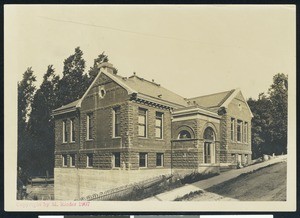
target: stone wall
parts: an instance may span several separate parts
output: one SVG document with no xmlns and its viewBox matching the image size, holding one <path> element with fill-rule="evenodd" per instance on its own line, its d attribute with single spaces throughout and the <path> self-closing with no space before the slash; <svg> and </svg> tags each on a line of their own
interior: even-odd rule
<svg viewBox="0 0 300 218">
<path fill-rule="evenodd" d="M 207 117 L 207 119 L 203 119 L 199 118 L 176 121 L 176 118 L 172 123 L 172 167 L 178 169 L 184 169 L 202 171 L 199 166 L 204 163 L 203 152 L 204 142 L 203 135 L 206 128 L 210 127 L 214 130 L 215 134 L 215 157 L 216 163 L 219 163 L 220 153 L 220 142 L 219 144 L 220 136 L 220 124 L 218 119 L 210 118 Z M 191 133 L 192 139 L 178 139 L 178 134 L 183 130 L 189 131 Z M 216 168 L 213 168 L 213 172 Z"/>
<path fill-rule="evenodd" d="M 70 112 L 70 113 L 59 115 L 55 117 L 55 151 L 59 152 L 68 151 L 74 151 L 78 150 L 79 144 L 79 140 L 80 128 L 79 124 L 80 120 L 79 113 L 77 112 Z M 70 137 L 70 124 L 72 118 L 74 120 L 75 130 L 75 142 L 71 142 Z M 67 138 L 65 143 L 64 141 L 63 143 L 63 121 L 66 121 Z"/>
<path fill-rule="evenodd" d="M 105 170 L 66 168 L 55 168 L 54 171 L 54 192 L 55 200 L 72 200 L 89 195 L 105 191 L 114 188 L 130 184 L 137 182 L 146 180 L 160 175 L 164 175 L 171 174 L 171 169 L 151 169 L 129 170 L 123 170 L 119 169 L 113 170 Z"/>
<path fill-rule="evenodd" d="M 242 162 L 246 162 L 245 159 L 245 155 L 247 155 L 248 163 L 252 162 L 251 161 L 251 153 L 252 155 L 251 146 L 251 115 L 246 103 L 246 102 L 241 93 L 239 93 L 231 102 L 228 106 L 227 114 L 222 116 L 222 123 L 226 124 L 226 134 L 223 134 L 225 139 L 221 139 L 227 141 L 224 147 L 226 147 L 226 153 L 224 153 L 224 159 L 228 163 L 236 163 L 237 158 L 233 158 L 240 154 L 242 157 Z M 240 141 L 242 142 L 237 142 L 237 120 L 243 121 L 243 126 L 246 121 L 248 124 L 248 142 Z M 231 140 L 231 118 L 235 118 L 235 123 L 234 140 Z M 242 128 L 242 139 L 243 135 L 244 128 Z"/>
</svg>

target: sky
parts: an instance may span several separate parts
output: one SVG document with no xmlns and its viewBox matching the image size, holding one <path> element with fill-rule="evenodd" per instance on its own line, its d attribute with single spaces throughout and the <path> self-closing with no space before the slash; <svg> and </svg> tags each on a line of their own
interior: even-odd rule
<svg viewBox="0 0 300 218">
<path fill-rule="evenodd" d="M 13 77 L 15 81 L 20 81 L 28 66 L 32 68 L 37 78 L 37 87 L 42 81 L 43 75 L 46 71 L 48 65 L 53 65 L 57 74 L 62 75 L 63 61 L 74 52 L 75 47 L 79 46 L 83 51 L 86 62 L 86 72 L 92 65 L 95 58 L 104 51 L 113 65 L 118 69 L 118 73 L 123 76 L 130 76 L 135 72 L 139 76 L 156 82 L 184 97 L 194 97 L 233 89 L 240 88 L 246 98 L 257 98 L 258 94 L 267 91 L 271 84 L 273 76 L 277 73 L 295 74 L 296 68 L 296 39 L 295 6 L 291 5 L 243 5 L 230 6 L 226 5 L 150 5 L 146 6 L 134 5 L 119 6 L 115 5 L 18 5 L 6 5 L 4 9 L 5 71 L 5 76 Z"/>
</svg>

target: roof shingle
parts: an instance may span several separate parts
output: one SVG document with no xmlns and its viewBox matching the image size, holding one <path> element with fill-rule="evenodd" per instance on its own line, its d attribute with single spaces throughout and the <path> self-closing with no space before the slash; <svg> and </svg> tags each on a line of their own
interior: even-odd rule
<svg viewBox="0 0 300 218">
<path fill-rule="evenodd" d="M 62 110 L 71 108 L 76 107 L 76 106 L 80 99 L 77 100 L 72 102 L 68 104 L 62 106 L 54 110 L 53 111 L 53 112 Z"/>
<path fill-rule="evenodd" d="M 203 107 L 210 108 L 216 110 L 223 104 L 226 100 L 234 91 L 234 89 L 232 90 L 218 93 L 202 96 L 196 97 L 188 99 L 190 102 L 195 103 Z"/>
<path fill-rule="evenodd" d="M 137 76 L 132 76 L 128 78 L 123 78 L 122 81 L 124 83 L 131 88 L 139 93 L 149 96 L 153 98 L 158 99 L 169 102 L 184 106 L 188 105 L 186 100 L 181 96 L 169 90 L 154 82 L 149 81 L 144 79 Z"/>
</svg>

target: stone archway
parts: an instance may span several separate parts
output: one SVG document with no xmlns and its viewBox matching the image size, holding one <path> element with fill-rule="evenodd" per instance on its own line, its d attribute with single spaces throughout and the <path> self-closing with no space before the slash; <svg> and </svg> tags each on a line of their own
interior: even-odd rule
<svg viewBox="0 0 300 218">
<path fill-rule="evenodd" d="M 207 127 L 204 132 L 203 135 L 204 140 L 203 155 L 203 162 L 207 164 L 212 164 L 216 162 L 216 150 L 215 146 L 216 136 L 215 132 L 212 127 Z"/>
</svg>

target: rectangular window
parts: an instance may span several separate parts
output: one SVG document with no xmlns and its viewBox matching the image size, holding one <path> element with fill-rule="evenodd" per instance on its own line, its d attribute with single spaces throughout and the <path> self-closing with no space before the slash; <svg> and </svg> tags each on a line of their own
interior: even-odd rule
<svg viewBox="0 0 300 218">
<path fill-rule="evenodd" d="M 68 134 L 67 129 L 67 122 L 65 119 L 63 122 L 63 143 L 67 143 Z"/>
<path fill-rule="evenodd" d="M 213 159 L 212 161 L 211 152 L 211 142 L 205 142 L 204 145 L 204 163 L 212 163 Z"/>
<path fill-rule="evenodd" d="M 67 155 L 62 155 L 62 165 L 63 167 L 67 167 Z"/>
<path fill-rule="evenodd" d="M 156 138 L 161 139 L 162 139 L 163 129 L 163 114 L 159 112 L 156 112 L 155 130 L 155 134 Z"/>
<path fill-rule="evenodd" d="M 246 121 L 244 124 L 244 132 L 243 130 L 244 136 L 244 142 L 247 143 L 248 143 L 248 124 Z"/>
<path fill-rule="evenodd" d="M 75 128 L 74 119 L 71 119 L 70 122 L 70 140 L 71 142 L 75 142 Z"/>
<path fill-rule="evenodd" d="M 92 135 L 93 131 L 92 126 L 92 114 L 88 114 L 87 117 L 87 126 L 86 124 L 87 130 L 86 128 L 87 134 L 87 140 L 91 140 L 93 139 Z"/>
<path fill-rule="evenodd" d="M 113 117 L 114 125 L 113 123 L 114 128 L 114 132 L 113 136 L 116 137 L 120 137 L 120 107 L 116 108 L 114 110 L 114 119 Z"/>
<path fill-rule="evenodd" d="M 93 154 L 87 154 L 87 167 L 92 168 L 93 166 Z"/>
<path fill-rule="evenodd" d="M 147 153 L 139 153 L 139 167 L 147 167 Z"/>
<path fill-rule="evenodd" d="M 164 154 L 162 153 L 157 153 L 156 156 L 156 166 L 161 166 L 161 168 L 164 164 Z"/>
<path fill-rule="evenodd" d="M 70 157 L 70 167 L 75 167 L 76 159 L 76 155 L 75 154 L 71 154 Z"/>
<path fill-rule="evenodd" d="M 121 166 L 120 152 L 115 152 L 117 153 L 113 153 L 113 167 L 117 168 Z"/>
<path fill-rule="evenodd" d="M 248 155 L 246 153 L 245 156 L 244 163 L 247 164 L 248 164 Z"/>
<path fill-rule="evenodd" d="M 147 134 L 147 120 L 146 116 L 147 114 L 147 110 L 139 108 L 141 109 L 139 109 L 138 120 L 138 135 L 141 137 L 145 137 L 147 136 L 146 132 Z"/>
<path fill-rule="evenodd" d="M 242 141 L 242 122 L 243 121 L 239 120 L 237 122 L 237 141 L 240 142 Z"/>
<path fill-rule="evenodd" d="M 235 139 L 235 119 L 233 118 L 231 118 L 231 140 L 234 141 Z"/>
</svg>

